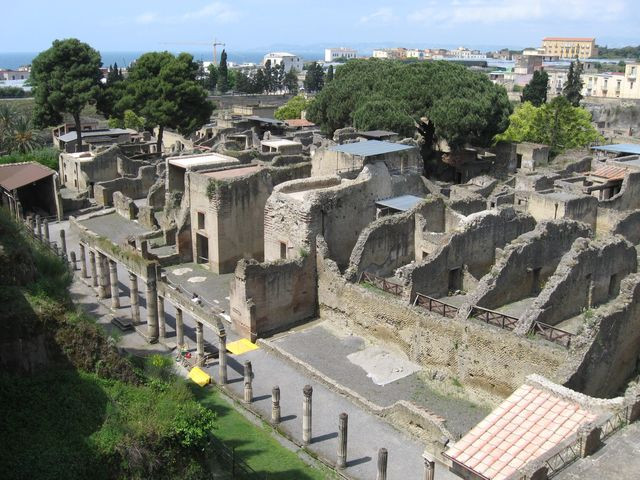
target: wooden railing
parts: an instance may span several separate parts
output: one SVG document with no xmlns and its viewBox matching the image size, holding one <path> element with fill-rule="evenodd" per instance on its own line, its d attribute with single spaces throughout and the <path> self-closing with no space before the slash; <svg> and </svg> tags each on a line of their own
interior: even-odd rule
<svg viewBox="0 0 640 480">
<path fill-rule="evenodd" d="M 571 333 L 541 322 L 535 321 L 532 327 L 532 332 L 548 340 L 566 347 L 569 348 L 571 341 L 571 339 L 574 335 Z"/>
<path fill-rule="evenodd" d="M 441 301 L 437 299 L 418 293 L 417 293 L 413 303 L 414 306 L 419 306 L 433 312 L 449 318 L 454 318 L 458 312 L 459 308 Z"/>
<path fill-rule="evenodd" d="M 503 329 L 512 330 L 514 329 L 519 319 L 515 317 L 500 312 L 487 309 L 477 306 L 473 306 L 470 311 L 468 318 L 475 318 L 489 324 L 497 326 Z"/>
<path fill-rule="evenodd" d="M 403 286 L 392 282 L 387 281 L 386 279 L 364 271 L 361 275 L 359 283 L 367 283 L 372 285 L 386 292 L 397 296 L 401 296 L 403 291 Z"/>
</svg>

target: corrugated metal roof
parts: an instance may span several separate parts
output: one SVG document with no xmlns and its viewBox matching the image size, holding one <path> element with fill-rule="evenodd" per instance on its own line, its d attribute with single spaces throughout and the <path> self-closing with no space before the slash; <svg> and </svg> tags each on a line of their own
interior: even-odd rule
<svg viewBox="0 0 640 480">
<path fill-rule="evenodd" d="M 284 126 L 286 124 L 285 123 L 281 121 L 276 119 L 263 117 L 255 116 L 248 116 L 247 119 L 250 120 L 257 121 L 262 123 L 266 123 L 280 126 Z"/>
<path fill-rule="evenodd" d="M 87 131 L 82 131 L 82 138 L 94 137 L 103 136 L 114 136 L 121 135 L 134 132 L 129 130 L 116 128 L 117 129 L 106 129 Z M 66 142 L 75 140 L 77 137 L 77 133 L 74 131 L 61 135 L 58 137 L 60 141 Z"/>
<path fill-rule="evenodd" d="M 597 415 L 580 407 L 580 405 L 530 385 L 523 385 L 504 401 L 483 420 L 444 454 L 451 459 L 487 479 L 496 480 L 505 479 L 527 464 L 555 447 L 576 432 L 581 425 L 595 420 Z"/>
<path fill-rule="evenodd" d="M 371 130 L 369 131 L 358 131 L 357 134 L 362 136 L 371 137 L 378 137 L 376 138 L 382 137 L 398 135 L 397 134 L 396 132 L 381 130 Z"/>
<path fill-rule="evenodd" d="M 597 146 L 591 148 L 594 150 L 616 153 L 636 154 L 640 154 L 640 144 L 613 144 L 609 145 Z"/>
<path fill-rule="evenodd" d="M 421 201 L 423 200 L 423 198 L 411 195 L 404 195 L 402 196 L 396 197 L 378 201 L 376 203 L 377 206 L 389 208 L 400 211 L 406 211 L 412 208 Z"/>
<path fill-rule="evenodd" d="M 601 167 L 594 171 L 590 172 L 590 175 L 601 177 L 611 180 L 622 180 L 627 175 L 628 171 L 626 168 L 608 165 L 608 166 Z"/>
<path fill-rule="evenodd" d="M 10 191 L 32 183 L 49 176 L 53 175 L 55 171 L 36 162 L 23 163 L 0 165 L 0 186 L 6 190 Z"/>
<path fill-rule="evenodd" d="M 333 146 L 328 149 L 329 151 L 333 151 L 355 155 L 364 157 L 380 155 L 413 149 L 416 148 L 412 146 L 389 142 L 376 140 L 367 140 L 369 141 L 358 142 Z"/>
</svg>

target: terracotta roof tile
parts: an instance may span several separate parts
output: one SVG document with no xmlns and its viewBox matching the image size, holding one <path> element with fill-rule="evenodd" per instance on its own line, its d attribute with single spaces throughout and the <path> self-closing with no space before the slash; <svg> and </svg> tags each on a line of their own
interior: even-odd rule
<svg viewBox="0 0 640 480">
<path fill-rule="evenodd" d="M 590 175 L 605 178 L 611 180 L 621 180 L 625 177 L 628 172 L 627 168 L 615 166 L 607 165 L 590 172 Z"/>
<path fill-rule="evenodd" d="M 55 171 L 36 162 L 21 163 L 0 165 L 0 186 L 6 190 L 10 191 L 32 183 L 54 174 Z"/>
<path fill-rule="evenodd" d="M 560 443 L 576 431 L 579 425 L 596 419 L 596 415 L 554 395 L 528 385 L 523 385 L 451 448 L 446 452 L 446 456 L 488 478 L 494 480 L 504 479 L 527 463 Z"/>
</svg>

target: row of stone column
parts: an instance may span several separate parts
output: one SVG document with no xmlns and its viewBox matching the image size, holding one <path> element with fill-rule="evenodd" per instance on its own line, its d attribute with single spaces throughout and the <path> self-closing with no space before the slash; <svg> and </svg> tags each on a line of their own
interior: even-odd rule
<svg viewBox="0 0 640 480">
<path fill-rule="evenodd" d="M 303 390 L 302 438 L 304 445 L 310 444 L 312 440 L 312 401 L 313 387 L 306 384 Z M 338 415 L 338 441 L 336 466 L 341 470 L 347 467 L 348 414 L 343 412 Z M 244 387 L 244 402 L 250 404 L 253 400 L 253 391 L 252 387 L 253 373 L 251 361 L 245 361 L 243 373 Z M 277 425 L 281 422 L 280 390 L 279 386 L 274 386 L 272 390 L 272 424 Z M 377 480 L 386 480 L 387 474 L 388 452 L 385 447 L 378 450 L 377 471 Z M 435 462 L 424 456 L 424 480 L 434 480 L 435 470 Z"/>
</svg>

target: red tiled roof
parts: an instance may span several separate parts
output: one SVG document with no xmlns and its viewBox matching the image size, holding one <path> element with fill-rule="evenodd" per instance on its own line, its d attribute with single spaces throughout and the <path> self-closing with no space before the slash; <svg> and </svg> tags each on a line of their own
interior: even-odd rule
<svg viewBox="0 0 640 480">
<path fill-rule="evenodd" d="M 20 163 L 0 165 L 0 186 L 9 191 L 16 189 L 34 182 L 46 177 L 55 174 L 54 170 L 35 162 Z"/>
<path fill-rule="evenodd" d="M 536 458 L 553 448 L 577 431 L 579 426 L 585 423 L 594 421 L 598 415 L 581 408 L 577 403 L 573 403 L 538 388 L 527 385 L 523 385 L 504 401 L 483 420 L 445 453 L 447 457 L 487 479 L 496 480 L 504 479 Z"/>
<path fill-rule="evenodd" d="M 288 126 L 293 127 L 308 127 L 315 126 L 315 124 L 305 119 L 287 119 L 289 120 L 285 120 L 285 122 Z"/>
<path fill-rule="evenodd" d="M 597 169 L 597 170 L 590 172 L 590 175 L 606 178 L 610 180 L 621 180 L 625 177 L 628 172 L 626 168 L 622 167 L 612 166 L 605 166 Z"/>
</svg>

